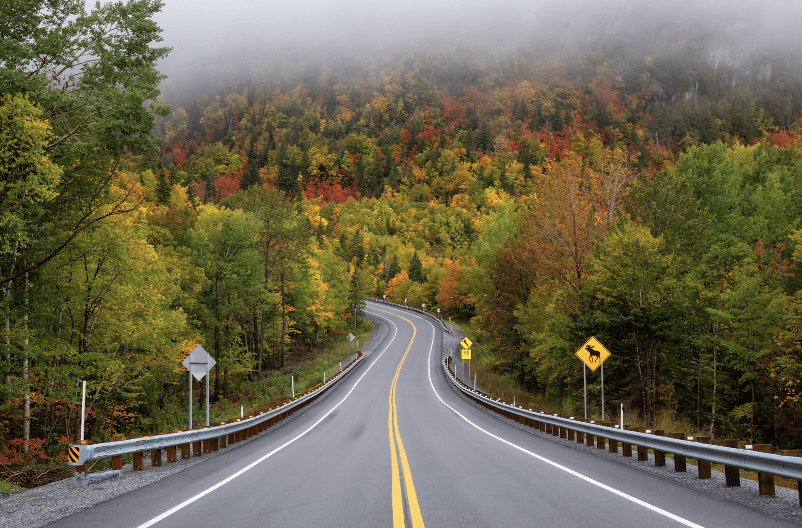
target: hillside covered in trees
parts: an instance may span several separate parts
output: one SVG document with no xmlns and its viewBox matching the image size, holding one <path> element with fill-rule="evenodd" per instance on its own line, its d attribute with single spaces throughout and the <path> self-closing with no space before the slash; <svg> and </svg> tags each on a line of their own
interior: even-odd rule
<svg viewBox="0 0 802 528">
<path fill-rule="evenodd" d="M 705 34 L 671 34 L 671 47 L 641 40 L 592 42 L 568 48 L 523 48 L 494 56 L 424 47 L 365 62 L 299 63 L 266 77 L 254 73 L 159 100 L 155 61 L 168 50 L 151 47 L 157 28 L 131 22 L 143 51 L 139 61 L 120 61 L 112 46 L 80 77 L 60 77 L 52 49 L 2 50 L 0 250 L 4 360 L 0 425 L 0 457 L 9 462 L 52 455 L 78 434 L 81 380 L 88 380 L 91 437 L 153 432 L 174 425 L 174 413 L 186 406 L 186 381 L 181 359 L 200 343 L 218 360 L 211 379 L 214 399 L 229 397 L 284 365 L 286 357 L 353 329 L 353 310 L 368 296 L 426 306 L 474 326 L 482 364 L 553 402 L 581 403 L 582 369 L 572 352 L 593 334 L 614 353 L 605 365 L 606 398 L 651 423 L 666 412 L 709 432 L 799 448 L 802 296 L 795 268 L 802 259 L 802 74 L 791 58 L 765 53 L 733 58 Z M 107 21 L 146 20 L 157 3 L 137 2 L 125 14 L 109 9 L 99 14 Z M 65 33 L 59 46 L 88 46 L 86 38 Z"/>
</svg>

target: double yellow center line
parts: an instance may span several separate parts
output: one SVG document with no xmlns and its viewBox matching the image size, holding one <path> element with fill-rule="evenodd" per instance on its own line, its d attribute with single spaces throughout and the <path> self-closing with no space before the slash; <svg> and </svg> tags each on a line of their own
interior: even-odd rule
<svg viewBox="0 0 802 528">
<path fill-rule="evenodd" d="M 413 329 L 413 335 L 405 352 L 396 370 L 391 386 L 389 398 L 389 409 L 388 422 L 389 438 L 391 449 L 392 486 L 391 493 L 392 497 L 393 523 L 394 528 L 402 528 L 406 526 L 400 478 L 399 459 L 403 472 L 407 499 L 413 528 L 424 528 L 423 522 L 407 457 L 400 434 L 398 423 L 397 410 L 395 398 L 398 378 L 402 367 L 416 336 L 416 327 L 411 321 L 390 312 L 378 310 L 400 318 L 410 323 Z"/>
</svg>

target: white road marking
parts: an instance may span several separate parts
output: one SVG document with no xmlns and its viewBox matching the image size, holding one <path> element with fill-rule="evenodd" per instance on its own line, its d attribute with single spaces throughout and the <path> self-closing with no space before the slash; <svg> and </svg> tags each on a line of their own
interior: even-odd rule
<svg viewBox="0 0 802 528">
<path fill-rule="evenodd" d="M 392 338 L 385 348 L 373 361 L 368 367 L 366 371 L 360 376 L 342 400 L 335 405 L 319 419 L 307 429 L 292 439 L 258 459 L 254 462 L 206 490 L 188 499 L 180 504 L 156 517 L 139 526 L 138 528 L 147 528 L 163 520 L 200 499 L 217 489 L 230 482 L 266 460 L 275 454 L 304 436 L 318 425 L 343 403 L 350 395 L 376 362 L 382 357 L 385 352 L 393 342 L 397 334 L 397 327 L 389 319 L 395 330 Z"/>
<path fill-rule="evenodd" d="M 426 322 L 432 327 L 433 333 L 427 364 L 427 373 L 431 388 L 441 403 L 452 411 L 470 425 L 489 436 L 515 449 L 589 483 L 668 518 L 688 527 L 697 528 L 704 528 L 704 527 L 644 501 L 589 477 L 528 450 L 498 436 L 484 429 L 471 421 L 443 400 L 435 388 L 431 376 L 432 354 L 434 342 L 434 325 L 425 318 L 413 314 L 409 314 Z"/>
</svg>

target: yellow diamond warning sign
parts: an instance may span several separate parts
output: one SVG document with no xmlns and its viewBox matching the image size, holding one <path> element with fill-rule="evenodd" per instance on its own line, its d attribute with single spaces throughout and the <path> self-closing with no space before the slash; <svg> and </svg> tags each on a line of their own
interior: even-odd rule
<svg viewBox="0 0 802 528">
<path fill-rule="evenodd" d="M 463 348 L 461 351 L 461 359 L 466 360 L 470 360 L 471 358 L 471 354 L 472 352 L 470 348 Z"/>
<path fill-rule="evenodd" d="M 575 355 L 581 360 L 593 371 L 597 370 L 602 364 L 611 354 L 595 337 L 591 337 L 580 349 L 576 351 Z"/>
<path fill-rule="evenodd" d="M 465 349 L 470 349 L 470 348 L 473 343 L 468 337 L 465 337 L 460 343 L 464 350 Z"/>
</svg>

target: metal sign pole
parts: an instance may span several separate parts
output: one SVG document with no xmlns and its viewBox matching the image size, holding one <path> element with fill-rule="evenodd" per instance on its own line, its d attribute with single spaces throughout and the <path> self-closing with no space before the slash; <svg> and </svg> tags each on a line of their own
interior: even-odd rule
<svg viewBox="0 0 802 528">
<path fill-rule="evenodd" d="M 587 368 L 585 364 L 583 362 L 583 378 L 584 384 L 583 382 L 584 390 L 584 419 L 587 419 L 587 385 L 586 372 Z"/>
<path fill-rule="evenodd" d="M 604 373 L 603 364 L 602 362 L 601 369 L 601 401 L 602 421 L 606 420 L 605 419 L 604 396 Z"/>
<path fill-rule="evenodd" d="M 189 429 L 192 430 L 192 407 L 193 405 L 192 400 L 193 384 L 192 380 L 193 376 L 190 369 L 189 378 Z"/>
<path fill-rule="evenodd" d="M 210 424 L 210 420 L 209 397 L 209 380 L 210 376 L 208 372 L 207 373 L 205 377 L 206 379 L 206 426 L 208 427 Z"/>
</svg>

